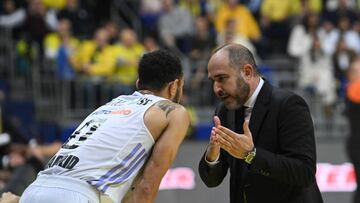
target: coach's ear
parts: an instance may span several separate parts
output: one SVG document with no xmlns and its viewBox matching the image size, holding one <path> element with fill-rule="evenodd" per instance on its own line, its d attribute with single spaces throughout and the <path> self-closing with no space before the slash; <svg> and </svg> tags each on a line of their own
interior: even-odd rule
<svg viewBox="0 0 360 203">
<path fill-rule="evenodd" d="M 136 82 L 136 89 L 139 89 L 139 79 L 137 79 Z"/>
</svg>

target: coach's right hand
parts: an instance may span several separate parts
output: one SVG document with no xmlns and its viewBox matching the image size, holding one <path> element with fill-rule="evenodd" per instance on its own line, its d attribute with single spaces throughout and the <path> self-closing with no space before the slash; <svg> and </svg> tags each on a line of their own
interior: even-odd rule
<svg viewBox="0 0 360 203">
<path fill-rule="evenodd" d="M 219 156 L 220 150 L 220 146 L 218 140 L 218 138 L 213 128 L 211 132 L 209 147 L 208 145 L 206 156 L 206 160 L 210 162 L 213 162 L 217 160 Z M 221 122 L 218 116 L 214 116 L 214 123 L 215 127 L 219 127 L 221 124 Z"/>
</svg>

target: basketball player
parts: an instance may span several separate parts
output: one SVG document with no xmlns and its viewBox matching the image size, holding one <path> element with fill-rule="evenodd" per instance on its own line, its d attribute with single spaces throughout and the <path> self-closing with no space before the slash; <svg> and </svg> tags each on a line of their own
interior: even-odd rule
<svg viewBox="0 0 360 203">
<path fill-rule="evenodd" d="M 116 98 L 92 112 L 79 126 L 53 158 L 49 162 L 46 169 L 40 172 L 37 178 L 25 191 L 20 199 L 20 203 L 99 203 L 100 196 L 107 195 L 114 203 L 127 202 L 145 203 L 154 201 L 162 178 L 172 163 L 189 125 L 189 117 L 184 107 L 178 104 L 182 95 L 184 81 L 183 74 L 179 59 L 175 56 L 162 50 L 145 54 L 140 60 L 139 69 L 139 78 L 137 82 L 138 90 L 131 95 L 124 95 Z"/>
</svg>

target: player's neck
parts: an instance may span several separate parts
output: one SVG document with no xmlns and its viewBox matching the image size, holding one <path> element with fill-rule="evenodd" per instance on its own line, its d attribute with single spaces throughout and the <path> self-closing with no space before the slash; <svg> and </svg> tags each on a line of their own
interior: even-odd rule
<svg viewBox="0 0 360 203">
<path fill-rule="evenodd" d="M 167 89 L 166 89 L 159 91 L 143 90 L 138 90 L 138 92 L 140 92 L 142 94 L 149 94 L 154 95 L 160 97 L 167 98 L 165 99 L 169 99 L 172 98 L 168 95 L 170 94 L 167 94 Z"/>
<path fill-rule="evenodd" d="M 149 90 L 140 90 L 138 91 L 142 94 L 150 94 L 155 95 L 155 93 Z"/>
</svg>

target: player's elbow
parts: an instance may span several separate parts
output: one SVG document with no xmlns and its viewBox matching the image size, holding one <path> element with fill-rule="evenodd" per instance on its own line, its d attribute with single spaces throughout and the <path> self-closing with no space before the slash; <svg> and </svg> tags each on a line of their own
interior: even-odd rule
<svg viewBox="0 0 360 203">
<path fill-rule="evenodd" d="M 138 200 L 137 202 L 148 203 L 154 202 L 153 201 L 155 197 L 156 191 L 155 192 L 154 188 L 147 184 L 142 184 L 136 188 L 136 195 L 135 195 Z"/>
<path fill-rule="evenodd" d="M 140 194 L 141 192 L 142 196 L 146 197 L 143 199 L 148 199 L 150 200 L 152 196 L 153 192 L 153 187 L 152 187 L 149 185 L 145 185 L 140 188 Z"/>
</svg>

